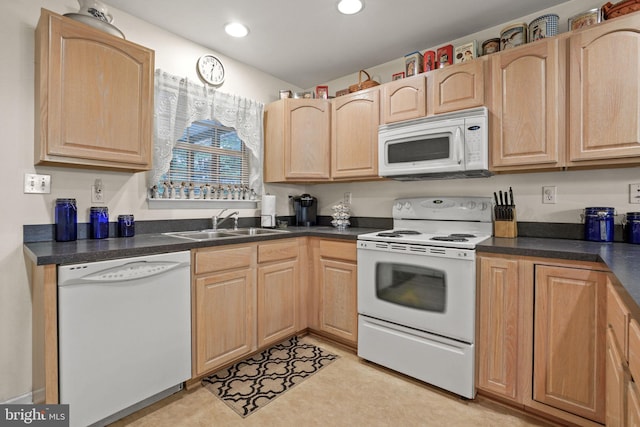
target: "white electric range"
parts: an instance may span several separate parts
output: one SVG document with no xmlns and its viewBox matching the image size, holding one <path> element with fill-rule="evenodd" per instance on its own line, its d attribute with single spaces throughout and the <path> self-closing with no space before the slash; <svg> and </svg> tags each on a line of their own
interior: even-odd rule
<svg viewBox="0 0 640 427">
<path fill-rule="evenodd" d="M 474 377 L 476 284 L 475 245 L 492 236 L 492 198 L 474 197 L 431 197 L 398 199 L 393 206 L 393 230 L 363 234 L 358 237 L 358 311 L 359 315 L 358 356 L 468 398 L 475 397 Z"/>
</svg>

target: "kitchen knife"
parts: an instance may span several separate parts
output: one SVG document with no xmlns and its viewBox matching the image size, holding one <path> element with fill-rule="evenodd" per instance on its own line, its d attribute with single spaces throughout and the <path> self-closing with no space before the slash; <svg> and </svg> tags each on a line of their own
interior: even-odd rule
<svg viewBox="0 0 640 427">
<path fill-rule="evenodd" d="M 503 193 L 500 189 L 499 194 L 500 205 L 503 206 L 504 204 Z"/>
<path fill-rule="evenodd" d="M 509 193 L 511 201 L 510 205 L 515 206 L 515 203 L 513 193 L 512 187 L 509 187 Z"/>
</svg>

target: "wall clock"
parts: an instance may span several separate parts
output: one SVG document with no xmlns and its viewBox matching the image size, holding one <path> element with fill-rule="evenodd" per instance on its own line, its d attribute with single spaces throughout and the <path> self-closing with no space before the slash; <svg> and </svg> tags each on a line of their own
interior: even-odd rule
<svg viewBox="0 0 640 427">
<path fill-rule="evenodd" d="M 200 77 L 204 82 L 213 85 L 219 85 L 223 83 L 225 78 L 225 70 L 220 60 L 216 57 L 209 54 L 205 54 L 198 59 L 197 64 L 197 70 Z"/>
</svg>

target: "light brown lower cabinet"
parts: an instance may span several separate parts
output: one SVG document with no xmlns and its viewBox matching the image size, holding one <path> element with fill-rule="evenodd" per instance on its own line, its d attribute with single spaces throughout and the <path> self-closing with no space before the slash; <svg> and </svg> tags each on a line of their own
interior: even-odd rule
<svg viewBox="0 0 640 427">
<path fill-rule="evenodd" d="M 357 261 L 356 242 L 324 239 L 312 239 L 312 253 L 314 268 L 314 281 L 315 285 L 313 289 L 310 328 L 353 347 L 357 346 Z"/>
<path fill-rule="evenodd" d="M 193 276 L 192 280 L 193 294 L 192 310 L 193 340 L 193 377 L 196 378 L 288 337 L 305 328 L 306 324 L 300 321 L 301 280 L 300 253 L 300 243 L 305 239 L 286 239 L 259 243 L 241 244 L 199 249 L 193 251 Z"/>
<path fill-rule="evenodd" d="M 255 341 L 255 245 L 234 245 L 219 249 L 209 248 L 194 251 L 193 274 L 192 282 L 193 292 L 192 316 L 193 320 L 193 359 L 192 368 L 194 377 L 198 376 L 222 366 L 231 361 L 250 353 L 256 348 Z"/>
<path fill-rule="evenodd" d="M 605 371 L 606 287 L 607 273 L 601 264 L 574 261 L 484 254 L 479 257 L 477 366 L 477 387 L 480 392 L 559 421 L 587 426 L 603 424 L 605 420 Z"/>
<path fill-rule="evenodd" d="M 300 285 L 299 250 L 297 241 L 285 240 L 279 240 L 258 245 L 257 294 L 257 335 L 258 347 L 264 347 L 278 342 L 283 339 L 296 333 L 299 329 L 299 305 Z"/>
</svg>

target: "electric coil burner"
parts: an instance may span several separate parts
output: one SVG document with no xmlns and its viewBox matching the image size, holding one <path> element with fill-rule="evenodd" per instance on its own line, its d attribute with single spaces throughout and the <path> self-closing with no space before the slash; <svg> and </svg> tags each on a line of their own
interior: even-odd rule
<svg viewBox="0 0 640 427">
<path fill-rule="evenodd" d="M 475 246 L 492 235 L 492 206 L 490 198 L 441 197 L 437 198 L 396 199 L 392 211 L 394 229 L 358 236 L 358 356 L 468 398 L 474 398 L 476 277 Z"/>
</svg>

